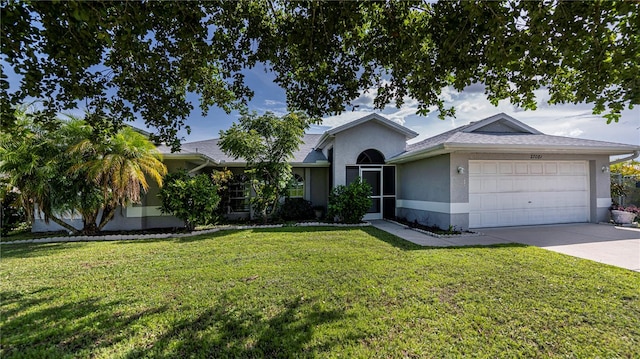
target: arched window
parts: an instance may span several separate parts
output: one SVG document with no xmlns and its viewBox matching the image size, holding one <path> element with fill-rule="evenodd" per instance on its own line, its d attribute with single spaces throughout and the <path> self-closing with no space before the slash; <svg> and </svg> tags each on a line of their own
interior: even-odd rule
<svg viewBox="0 0 640 359">
<path fill-rule="evenodd" d="M 292 179 L 291 180 L 287 189 L 287 197 L 292 198 L 300 198 L 304 197 L 304 179 L 298 174 L 294 174 Z"/>
<path fill-rule="evenodd" d="M 377 150 L 373 149 L 368 149 L 359 154 L 356 164 L 384 164 L 385 162 L 384 155 Z"/>
<path fill-rule="evenodd" d="M 249 212 L 250 208 L 250 185 L 249 180 L 247 176 L 243 174 L 234 175 L 233 179 L 229 185 L 229 203 L 231 212 Z"/>
</svg>

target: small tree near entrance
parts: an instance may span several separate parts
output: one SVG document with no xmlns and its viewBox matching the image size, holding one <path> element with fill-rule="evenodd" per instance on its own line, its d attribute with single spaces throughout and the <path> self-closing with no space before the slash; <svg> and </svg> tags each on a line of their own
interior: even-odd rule
<svg viewBox="0 0 640 359">
<path fill-rule="evenodd" d="M 184 221 L 186 229 L 192 231 L 196 225 L 206 224 L 212 221 L 215 217 L 215 212 L 220 201 L 220 198 L 217 192 L 218 188 L 206 174 L 200 174 L 195 176 L 191 176 L 184 170 L 169 174 L 165 176 L 165 184 L 161 189 L 159 195 L 162 201 L 161 211 L 164 213 L 169 213 Z"/>
<path fill-rule="evenodd" d="M 219 144 L 221 149 L 227 154 L 236 158 L 243 158 L 247 164 L 246 174 L 249 176 L 252 188 L 255 195 L 251 200 L 254 213 L 266 222 L 276 212 L 279 201 L 292 176 L 289 161 L 302 142 L 302 137 L 309 122 L 308 117 L 300 113 L 292 113 L 279 117 L 269 111 L 260 116 L 254 112 L 250 113 L 244 112 L 238 123 L 234 123 L 227 131 L 221 131 Z"/>
<path fill-rule="evenodd" d="M 333 218 L 339 222 L 348 223 L 359 223 L 370 208 L 372 203 L 370 196 L 371 192 L 371 186 L 367 183 L 363 181 L 359 177 L 346 186 L 341 185 L 334 188 L 329 195 L 328 214 L 329 218 Z"/>
</svg>

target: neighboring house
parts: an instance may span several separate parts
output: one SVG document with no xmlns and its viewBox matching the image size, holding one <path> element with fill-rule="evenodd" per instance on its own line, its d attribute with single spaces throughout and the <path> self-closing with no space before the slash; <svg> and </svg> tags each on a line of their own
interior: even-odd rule
<svg viewBox="0 0 640 359">
<path fill-rule="evenodd" d="M 412 144 L 406 142 L 419 134 L 377 114 L 373 114 L 330 130 L 321 135 L 307 134 L 291 162 L 296 181 L 288 191 L 289 196 L 307 199 L 315 205 L 326 206 L 330 189 L 361 177 L 372 186 L 372 205 L 365 220 L 397 217 L 443 228 L 454 226 L 459 229 L 560 223 L 608 221 L 611 202 L 609 168 L 610 156 L 626 155 L 630 158 L 638 157 L 640 146 L 546 135 L 502 113 Z M 171 154 L 168 147 L 160 147 L 169 171 L 185 168 L 193 173 L 206 172 L 227 168 L 237 175 L 230 188 L 230 202 L 225 204 L 230 218 L 247 217 L 251 215 L 249 201 L 250 189 L 243 175 L 245 164 L 242 160 L 229 157 L 220 150 L 217 139 L 183 143 L 181 152 Z M 132 229 L 181 226 L 181 222 L 174 217 L 160 215 L 156 187 L 147 194 L 142 204 L 127 208 L 104 229 Z"/>
</svg>

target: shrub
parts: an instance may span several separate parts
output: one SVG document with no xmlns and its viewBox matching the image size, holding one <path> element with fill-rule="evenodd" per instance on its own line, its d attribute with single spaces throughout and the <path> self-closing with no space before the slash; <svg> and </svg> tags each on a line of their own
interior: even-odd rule
<svg viewBox="0 0 640 359">
<path fill-rule="evenodd" d="M 20 205 L 16 205 L 18 198 L 18 194 L 11 191 L 6 191 L 2 196 L 1 200 L 0 217 L 1 226 L 0 233 L 2 235 L 8 235 L 10 231 L 14 229 L 27 220 L 24 210 Z"/>
<path fill-rule="evenodd" d="M 284 220 L 303 220 L 310 219 L 314 218 L 314 211 L 311 202 L 303 199 L 304 198 L 286 198 L 284 202 L 279 209 L 279 213 L 280 217 Z"/>
<path fill-rule="evenodd" d="M 371 189 L 370 185 L 358 178 L 353 182 L 345 187 L 341 185 L 334 188 L 329 195 L 328 214 L 329 218 L 334 218 L 341 222 L 348 223 L 359 223 L 367 212 L 372 203 L 369 197 L 371 193 Z"/>
<path fill-rule="evenodd" d="M 159 195 L 162 201 L 161 211 L 164 213 L 169 213 L 184 221 L 187 229 L 192 230 L 198 225 L 210 223 L 215 217 L 215 211 L 220 201 L 220 198 L 217 192 L 217 187 L 212 181 L 208 175 L 202 174 L 191 177 L 184 169 L 180 171 L 166 175 L 164 180 L 164 184 L 160 191 Z"/>
<path fill-rule="evenodd" d="M 217 193 L 220 198 L 220 201 L 216 210 L 215 215 L 212 221 L 216 223 L 222 222 L 226 220 L 226 216 L 228 213 L 231 203 L 229 186 L 234 180 L 234 174 L 229 170 L 225 167 L 224 169 L 215 171 L 211 174 L 211 178 L 213 182 L 217 188 Z"/>
</svg>

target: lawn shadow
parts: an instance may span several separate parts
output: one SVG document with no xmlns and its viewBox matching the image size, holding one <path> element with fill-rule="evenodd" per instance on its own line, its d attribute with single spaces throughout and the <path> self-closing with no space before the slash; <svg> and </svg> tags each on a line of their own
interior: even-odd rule
<svg viewBox="0 0 640 359">
<path fill-rule="evenodd" d="M 322 340 L 313 337 L 315 327 L 346 319 L 346 314 L 341 310 L 326 310 L 321 308 L 317 300 L 299 297 L 285 301 L 282 311 L 271 317 L 265 317 L 266 313 L 258 309 L 250 309 L 237 305 L 237 301 L 224 296 L 216 307 L 208 309 L 195 318 L 183 319 L 173 324 L 172 328 L 156 340 L 152 346 L 145 348 L 137 348 L 128 353 L 127 358 L 153 357 L 158 358 L 197 357 L 226 358 L 286 357 L 305 358 L 315 357 L 320 353 L 328 351 L 339 342 L 357 340 L 356 336 L 348 335 Z"/>
<path fill-rule="evenodd" d="M 120 312 L 118 308 L 128 303 L 121 301 L 104 302 L 98 297 L 84 299 L 76 301 L 64 300 L 59 304 L 43 305 L 45 303 L 53 303 L 61 300 L 48 293 L 52 289 L 44 288 L 27 294 L 10 291 L 0 292 L 0 297 L 3 301 L 0 307 L 2 339 L 2 358 L 21 357 L 34 357 L 46 352 L 49 357 L 71 356 L 76 357 L 86 356 L 100 348 L 108 347 L 129 338 L 133 323 L 145 316 L 166 311 L 166 307 L 149 308 L 133 313 Z"/>
<path fill-rule="evenodd" d="M 29 258 L 43 256 L 48 256 L 53 253 L 68 249 L 69 245 L 78 246 L 83 246 L 87 244 L 87 242 L 57 242 L 55 243 L 19 243 L 7 245 L 3 243 L 0 249 L 0 256 L 3 258 Z"/>
</svg>

